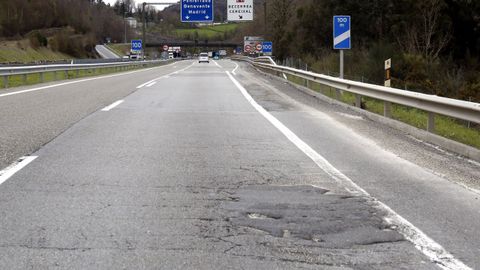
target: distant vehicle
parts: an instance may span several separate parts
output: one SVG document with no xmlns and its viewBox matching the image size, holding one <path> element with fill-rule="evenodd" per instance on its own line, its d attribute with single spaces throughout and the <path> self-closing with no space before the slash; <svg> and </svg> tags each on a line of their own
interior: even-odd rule
<svg viewBox="0 0 480 270">
<path fill-rule="evenodd" d="M 205 62 L 209 63 L 209 57 L 208 53 L 200 53 L 199 57 L 198 59 L 199 63 Z"/>
</svg>

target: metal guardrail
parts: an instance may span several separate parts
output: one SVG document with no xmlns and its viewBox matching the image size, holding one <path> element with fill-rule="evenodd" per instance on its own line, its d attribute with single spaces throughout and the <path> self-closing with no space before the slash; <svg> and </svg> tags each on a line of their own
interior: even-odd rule
<svg viewBox="0 0 480 270">
<path fill-rule="evenodd" d="M 289 74 L 304 79 L 307 87 L 313 82 L 334 88 L 337 92 L 337 99 L 340 99 L 341 91 L 349 92 L 356 95 L 356 99 L 355 106 L 361 107 L 361 102 L 362 96 L 370 97 L 384 102 L 384 116 L 391 118 L 391 104 L 393 103 L 423 110 L 428 113 L 427 131 L 434 132 L 435 128 L 435 114 L 439 114 L 476 123 L 480 123 L 480 103 L 476 103 L 414 92 L 348 80 L 338 78 L 278 65 L 269 57 L 261 57 L 257 58 L 243 57 L 236 56 L 231 58 L 234 60 L 246 61 L 259 68 L 275 72 L 276 75 L 283 74 Z"/>
<path fill-rule="evenodd" d="M 93 63 L 85 64 L 59 64 L 45 65 L 23 66 L 18 66 L 0 67 L 0 77 L 3 77 L 4 88 L 8 88 L 9 84 L 9 80 L 11 76 L 19 75 L 22 76 L 23 83 L 25 84 L 27 80 L 27 76 L 33 74 L 40 74 L 40 82 L 44 82 L 44 73 L 53 73 L 54 79 L 55 81 L 57 78 L 58 72 L 65 72 L 65 78 L 68 78 L 68 71 L 75 71 L 78 78 L 80 70 L 90 70 L 95 71 L 99 69 L 112 68 L 116 71 L 121 71 L 133 68 L 145 67 L 165 64 L 176 60 L 171 59 L 169 60 L 162 60 L 140 61 L 116 62 Z"/>
</svg>

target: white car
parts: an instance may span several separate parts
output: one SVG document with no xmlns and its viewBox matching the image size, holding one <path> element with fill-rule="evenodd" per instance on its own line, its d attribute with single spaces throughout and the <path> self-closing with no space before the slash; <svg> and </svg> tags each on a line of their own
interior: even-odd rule
<svg viewBox="0 0 480 270">
<path fill-rule="evenodd" d="M 204 62 L 209 63 L 209 58 L 208 53 L 200 53 L 198 60 L 200 64 L 201 63 Z"/>
</svg>

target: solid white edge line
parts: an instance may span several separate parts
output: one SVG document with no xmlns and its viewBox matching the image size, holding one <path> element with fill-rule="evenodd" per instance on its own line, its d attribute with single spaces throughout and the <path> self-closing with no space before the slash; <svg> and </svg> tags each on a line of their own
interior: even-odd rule
<svg viewBox="0 0 480 270">
<path fill-rule="evenodd" d="M 413 243 L 418 250 L 419 250 L 433 262 L 443 269 L 458 270 L 472 270 L 466 265 L 444 249 L 443 247 L 428 236 L 385 204 L 376 199 L 328 162 L 324 157 L 319 154 L 276 118 L 257 103 L 242 85 L 226 70 L 227 75 L 236 86 L 251 105 L 265 118 L 274 126 L 298 148 L 311 159 L 325 172 L 338 182 L 342 184 L 346 187 L 349 186 L 356 191 L 352 193 L 359 193 L 371 199 L 376 202 L 379 208 L 387 212 L 387 217 L 384 219 L 391 224 L 397 226 L 396 230 L 404 236 L 408 240 Z"/>
<path fill-rule="evenodd" d="M 0 185 L 10 178 L 12 176 L 30 163 L 38 157 L 36 156 L 25 156 L 19 159 L 19 160 L 8 167 L 1 171 L 0 172 Z"/>
<path fill-rule="evenodd" d="M 179 74 L 177 73 L 182 72 L 193 66 L 195 63 L 194 61 L 192 64 L 180 70 L 172 72 L 166 75 L 161 76 L 149 81 L 142 84 L 136 87 L 138 89 L 142 88 L 162 78 L 168 78 L 172 75 L 175 74 Z"/>
<path fill-rule="evenodd" d="M 106 107 L 101 110 L 103 111 L 109 111 L 119 105 L 125 101 L 123 100 L 119 100 Z"/>
<path fill-rule="evenodd" d="M 29 89 L 1 94 L 0 93 L 0 98 L 3 97 L 15 95 L 25 93 L 37 91 L 46 89 L 51 88 L 73 84 L 90 81 L 115 77 L 127 75 L 136 73 L 141 72 L 147 71 L 158 68 L 165 67 L 169 66 L 174 64 L 174 63 L 166 65 L 160 66 L 144 69 L 127 72 L 124 72 L 116 74 L 97 77 L 90 78 L 86 79 L 76 80 L 58 84 L 40 87 Z"/>
</svg>

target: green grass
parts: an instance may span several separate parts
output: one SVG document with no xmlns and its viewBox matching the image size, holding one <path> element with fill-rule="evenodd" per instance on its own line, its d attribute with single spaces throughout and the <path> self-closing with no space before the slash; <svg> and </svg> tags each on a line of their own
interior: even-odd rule
<svg viewBox="0 0 480 270">
<path fill-rule="evenodd" d="M 0 62 L 23 62 L 21 63 L 43 60 L 43 61 L 47 60 L 52 61 L 58 60 L 71 59 L 71 57 L 67 55 L 57 52 L 52 51 L 46 48 L 35 49 L 28 47 L 23 49 L 10 46 L 2 46 L 0 49 Z"/>
<path fill-rule="evenodd" d="M 188 37 L 193 38 L 196 32 L 198 33 L 198 37 L 200 40 L 205 39 L 212 39 L 220 35 L 223 39 L 224 33 L 231 33 L 236 31 L 238 27 L 238 24 L 223 24 L 221 25 L 203 26 L 203 27 L 187 29 L 176 29 L 174 32 L 175 36 L 183 38 Z"/>
<path fill-rule="evenodd" d="M 129 53 L 131 46 L 130 44 L 107 44 L 109 45 L 105 45 L 119 56 L 124 56 L 128 54 L 130 54 Z"/>
<path fill-rule="evenodd" d="M 480 130 L 476 128 L 469 128 L 465 125 L 465 121 L 458 120 L 442 115 L 436 115 L 435 120 L 435 132 L 436 134 L 476 148 L 480 149 Z M 392 104 L 392 118 L 421 129 L 426 129 L 427 125 L 428 113 L 418 109 L 412 108 L 397 104 Z M 383 115 L 384 106 L 382 101 L 367 97 L 362 97 L 366 110 L 381 115 Z M 310 88 L 315 91 L 319 92 L 331 98 L 336 99 L 336 90 L 330 87 L 324 86 L 318 83 L 311 83 Z M 340 101 L 347 104 L 354 105 L 355 103 L 355 95 L 344 90 L 343 93 L 340 97 Z M 288 80 L 296 84 L 306 86 L 304 79 L 291 75 L 287 75 Z"/>
</svg>

